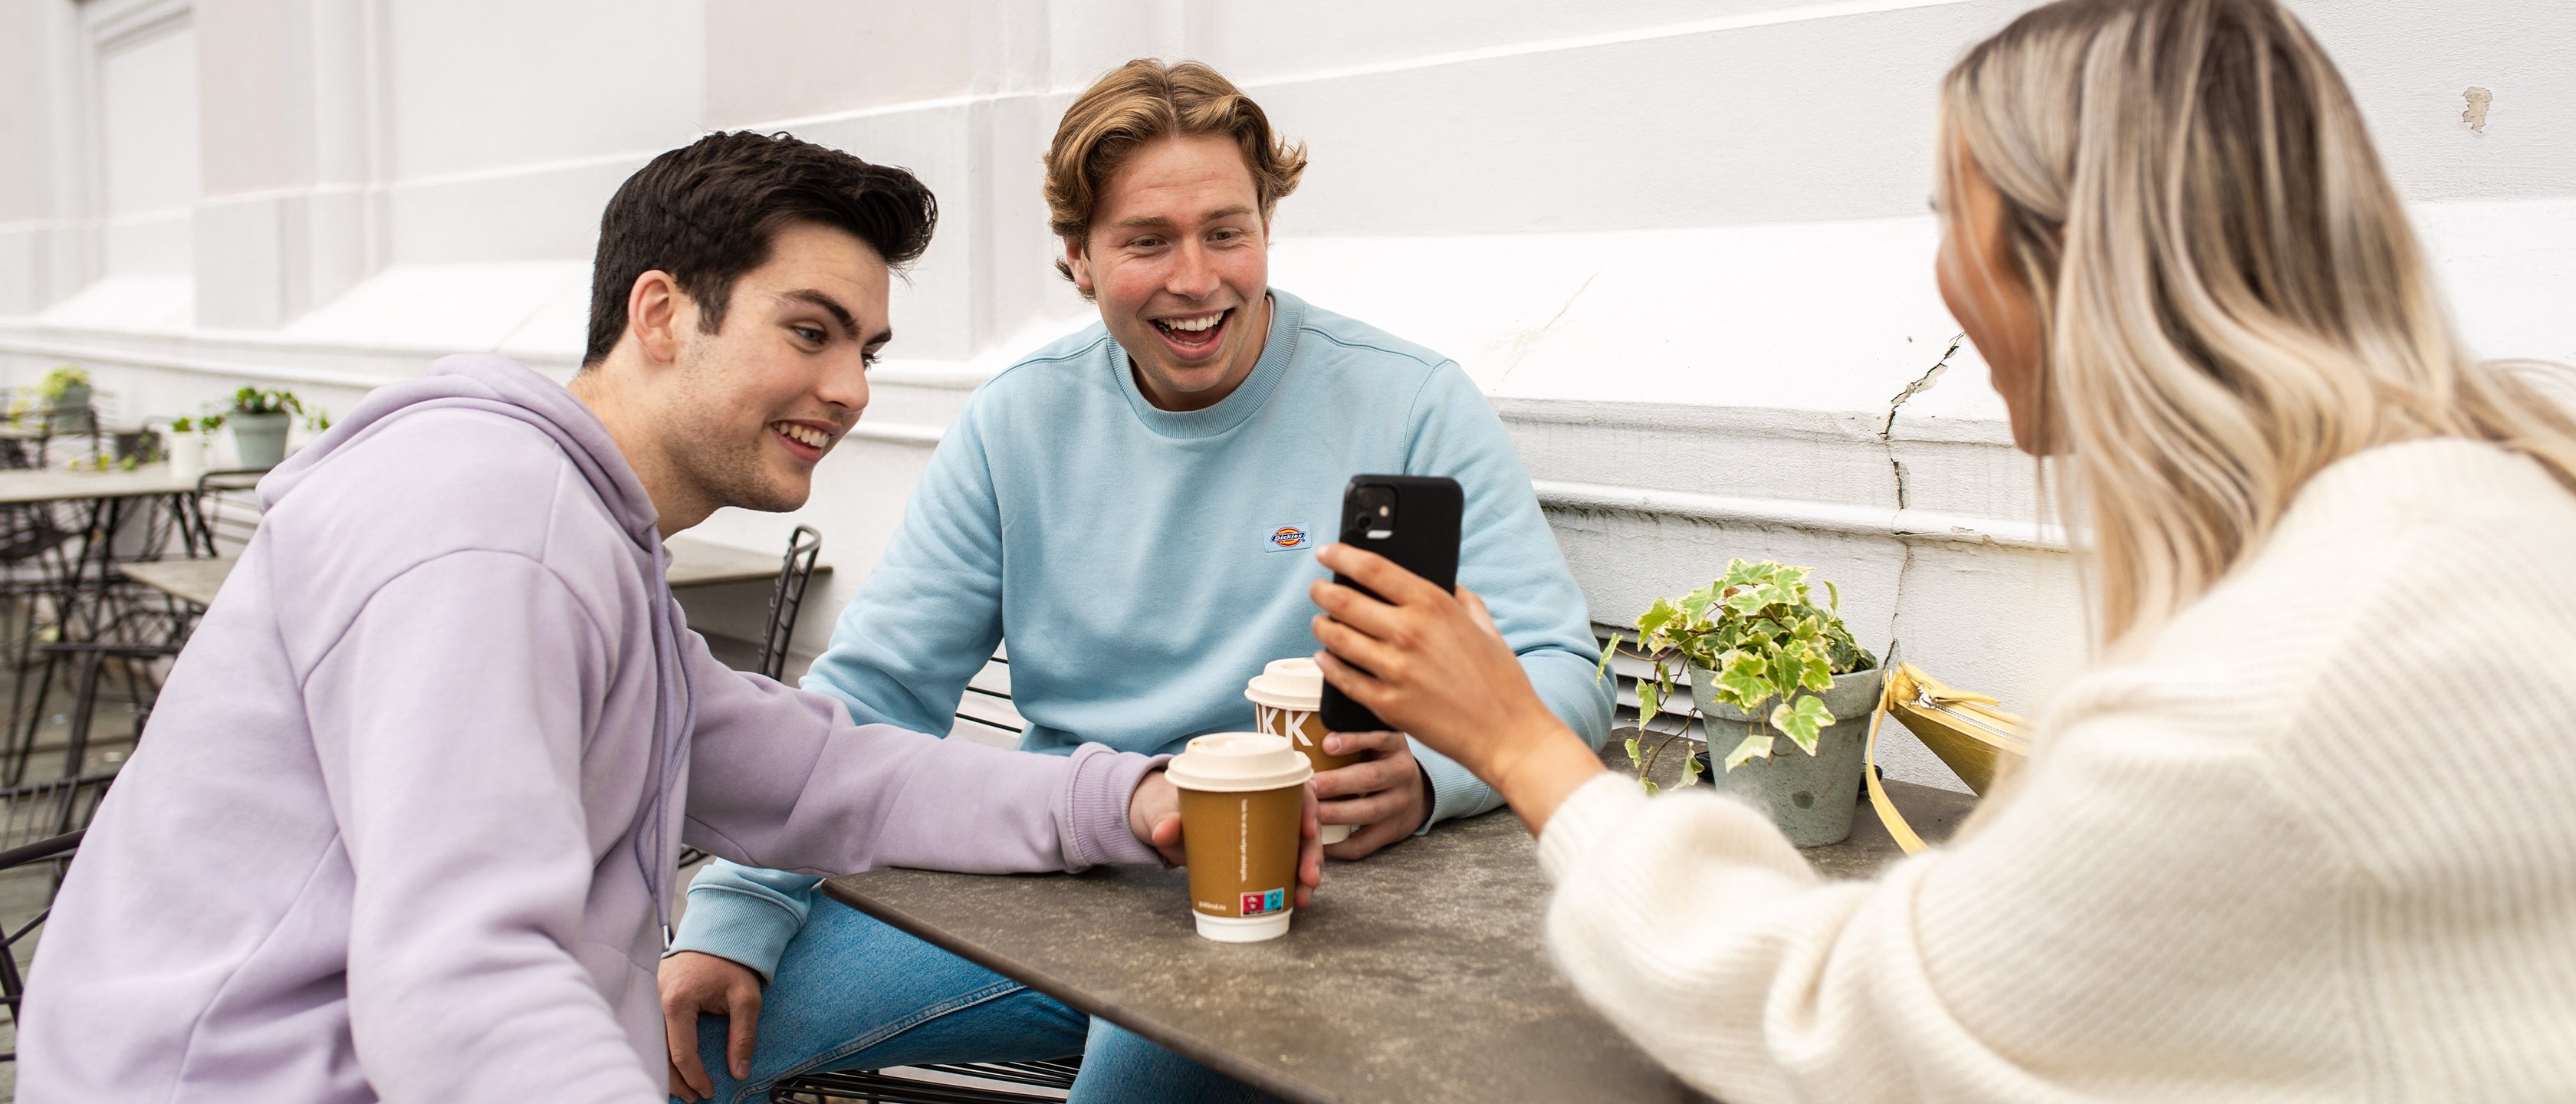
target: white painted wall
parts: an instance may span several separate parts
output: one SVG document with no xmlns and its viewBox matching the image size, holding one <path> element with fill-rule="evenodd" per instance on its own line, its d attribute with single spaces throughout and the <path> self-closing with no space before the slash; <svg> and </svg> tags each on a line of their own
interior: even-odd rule
<svg viewBox="0 0 2576 1104">
<path fill-rule="evenodd" d="M 799 645 L 813 650 L 889 535 L 930 445 L 978 380 L 1088 315 L 1050 269 L 1037 159 L 1063 106 L 1098 73 L 1133 55 L 1195 56 L 1225 69 L 1312 151 L 1313 169 L 1277 216 L 1277 284 L 1450 353 L 1496 398 L 1600 622 L 1624 622 L 1651 598 L 1702 583 L 1731 555 L 1810 562 L 1837 581 L 1865 644 L 1896 640 L 1945 677 L 2031 708 L 2083 661 L 2084 626 L 2074 565 L 2037 530 L 2035 472 L 2008 444 L 1980 360 L 1962 347 L 1930 281 L 1933 86 L 1962 49 L 2029 6 L 2025 0 L 1642 0 L 1614 6 L 1507 0 L 1275 4 L 1236 0 L 196 0 L 0 0 L 0 300 L 0 378 L 23 382 L 65 358 L 88 363 L 129 412 L 179 413 L 245 380 L 285 382 L 335 408 L 452 350 L 494 350 L 567 373 L 582 349 L 589 255 L 600 204 L 643 160 L 710 128 L 782 129 L 919 172 L 943 199 L 939 242 L 896 294 L 901 330 L 860 433 L 822 465 L 814 502 L 796 517 L 723 514 L 706 534 L 766 550 L 798 519 L 822 527 L 835 573 L 810 601 Z M 2295 0 L 2341 63 L 2426 234 L 2471 339 L 2487 354 L 2576 359 L 2576 67 L 2576 6 L 2549 0 Z M 699 608 L 711 625 L 739 628 L 759 611 L 749 596 Z M 2482 132 L 2461 118 L 2469 86 L 2493 93 Z M 1897 755 L 1893 773 L 1938 782 L 1937 764 Z"/>
</svg>

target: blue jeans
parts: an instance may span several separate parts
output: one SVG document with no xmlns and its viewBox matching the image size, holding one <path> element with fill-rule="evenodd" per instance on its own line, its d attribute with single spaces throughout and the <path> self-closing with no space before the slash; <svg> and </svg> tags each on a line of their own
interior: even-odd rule
<svg viewBox="0 0 2576 1104">
<path fill-rule="evenodd" d="M 1101 1101 L 1266 1101 L 1272 1098 L 1106 1022 L 1092 1020 L 1049 997 L 950 954 L 844 905 L 817 896 L 808 921 L 786 947 L 763 1000 L 749 1080 L 733 1081 L 725 1059 L 727 1016 L 700 1016 L 698 1045 L 719 1104 L 766 1101 L 774 1082 L 806 1073 L 940 1063 L 1046 1060 L 1083 1055 L 1083 1070 L 1070 1099 L 1073 1104 Z"/>
</svg>

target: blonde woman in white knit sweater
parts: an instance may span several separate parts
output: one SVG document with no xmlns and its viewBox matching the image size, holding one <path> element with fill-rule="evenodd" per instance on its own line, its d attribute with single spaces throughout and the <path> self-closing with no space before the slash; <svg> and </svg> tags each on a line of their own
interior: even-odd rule
<svg viewBox="0 0 2576 1104">
<path fill-rule="evenodd" d="M 1334 684 L 1494 784 L 1531 828 L 1556 889 L 1547 927 L 1555 960 L 1592 1003 L 1683 1078 L 1730 1101 L 2576 1101 L 2576 424 L 2505 370 L 2472 362 L 2457 342 L 2346 87 L 2306 32 L 2270 0 L 2061 2 L 2033 12 L 1967 55 L 1945 82 L 1942 292 L 1989 364 L 2024 450 L 2060 458 L 2083 489 L 2101 658 L 2041 715 L 2032 763 L 1967 836 L 1862 882 L 1821 882 L 1761 812 L 1696 790 L 1650 800 L 1601 766 L 1539 703 L 1471 595 L 1449 596 L 1367 554 L 1336 547 L 1325 560 L 1393 601 L 1319 583 L 1317 631 Z"/>
</svg>

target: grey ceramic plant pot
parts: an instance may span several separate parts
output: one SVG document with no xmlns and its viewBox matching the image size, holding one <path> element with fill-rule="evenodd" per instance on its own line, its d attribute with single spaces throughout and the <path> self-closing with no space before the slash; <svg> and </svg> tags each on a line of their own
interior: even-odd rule
<svg viewBox="0 0 2576 1104">
<path fill-rule="evenodd" d="M 48 404 L 48 428 L 53 434 L 87 432 L 92 425 L 92 386 L 87 384 L 74 384 L 63 387 L 60 396 Z"/>
<path fill-rule="evenodd" d="M 1714 685 L 1714 675 L 1694 666 L 1690 671 L 1693 694 L 1710 741 L 1710 783 L 1721 792 L 1734 793 L 1770 809 L 1776 824 L 1797 847 L 1814 847 L 1840 842 L 1849 835 L 1864 768 L 1866 730 L 1883 682 L 1883 671 L 1875 668 L 1837 676 L 1821 699 L 1836 721 L 1821 731 L 1815 756 L 1807 755 L 1791 738 L 1760 722 L 1776 739 L 1771 759 L 1751 759 L 1730 772 L 1723 769 L 1723 759 L 1756 722 L 1741 709 L 1715 701 L 1706 688 Z"/>
<path fill-rule="evenodd" d="M 279 412 L 264 414 L 230 414 L 225 422 L 232 432 L 238 466 L 249 469 L 265 469 L 274 467 L 284 459 L 292 415 Z"/>
</svg>

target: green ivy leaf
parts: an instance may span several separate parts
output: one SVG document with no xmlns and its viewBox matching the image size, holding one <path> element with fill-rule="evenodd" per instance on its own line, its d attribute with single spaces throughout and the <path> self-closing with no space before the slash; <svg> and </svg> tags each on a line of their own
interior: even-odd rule
<svg viewBox="0 0 2576 1104">
<path fill-rule="evenodd" d="M 1644 791 L 1650 798 L 1659 794 L 1660 790 L 1657 784 L 1652 781 L 1640 778 L 1640 781 Z"/>
<path fill-rule="evenodd" d="M 1774 686 L 1760 672 L 1761 664 L 1758 658 L 1743 652 L 1731 653 L 1725 670 L 1719 673 L 1717 681 L 1717 696 L 1721 700 L 1750 711 L 1775 694 Z"/>
<path fill-rule="evenodd" d="M 1766 676 L 1776 691 L 1784 695 L 1796 689 L 1801 684 L 1801 663 L 1799 654 L 1786 650 L 1775 650 L 1767 657 Z"/>
<path fill-rule="evenodd" d="M 1832 689 L 1833 677 L 1827 659 L 1820 650 L 1810 649 L 1802 655 L 1802 676 L 1799 684 L 1806 689 L 1820 694 Z"/>
<path fill-rule="evenodd" d="M 1700 759 L 1695 755 L 1684 756 L 1683 763 L 1683 774 L 1678 786 L 1685 787 L 1695 785 L 1702 771 Z"/>
<path fill-rule="evenodd" d="M 1747 761 L 1757 757 L 1768 760 L 1773 752 L 1774 739 L 1767 731 L 1747 736 L 1723 759 L 1723 769 L 1730 772 Z"/>
<path fill-rule="evenodd" d="M 1653 648 L 1651 643 L 1681 614 L 1669 599 L 1657 598 L 1648 611 L 1639 617 L 1635 626 L 1639 634 L 1639 644 L 1641 648 Z"/>
<path fill-rule="evenodd" d="M 1802 696 L 1792 702 L 1774 708 L 1770 718 L 1771 725 L 1787 735 L 1804 751 L 1811 756 L 1816 754 L 1821 729 L 1835 721 L 1834 717 L 1825 707 L 1820 699 L 1812 696 Z"/>
<path fill-rule="evenodd" d="M 1639 738 L 1629 738 L 1624 741 L 1624 748 L 1630 760 L 1633 765 L 1642 764 L 1643 760 Z"/>
<path fill-rule="evenodd" d="M 1598 683 L 1607 677 L 1611 662 L 1622 640 L 1620 634 L 1614 632 L 1602 649 L 1599 661 L 1596 667 L 1595 679 Z"/>
<path fill-rule="evenodd" d="M 1637 685 L 1637 693 L 1639 700 L 1639 722 L 1641 727 L 1658 713 L 1662 701 L 1658 687 L 1654 683 L 1642 680 Z"/>
</svg>

